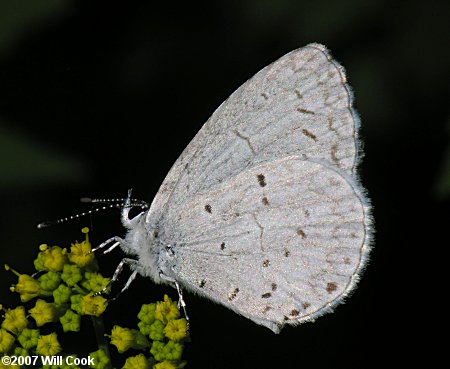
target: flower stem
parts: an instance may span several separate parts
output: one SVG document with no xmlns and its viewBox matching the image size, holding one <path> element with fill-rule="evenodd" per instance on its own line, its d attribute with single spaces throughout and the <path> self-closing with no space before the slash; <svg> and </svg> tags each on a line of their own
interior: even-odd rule
<svg viewBox="0 0 450 369">
<path fill-rule="evenodd" d="M 19 273 L 15 270 L 9 267 L 9 265 L 5 264 L 4 267 L 6 271 L 10 271 L 17 276 L 20 277 L 20 273 Z"/>
<path fill-rule="evenodd" d="M 109 362 L 105 369 L 112 369 L 111 361 L 111 357 L 109 351 L 108 344 L 106 340 L 103 318 L 104 317 L 98 316 L 100 317 L 91 316 L 92 321 L 94 328 L 95 331 L 98 348 L 103 350 L 108 357 L 109 358 Z"/>
</svg>

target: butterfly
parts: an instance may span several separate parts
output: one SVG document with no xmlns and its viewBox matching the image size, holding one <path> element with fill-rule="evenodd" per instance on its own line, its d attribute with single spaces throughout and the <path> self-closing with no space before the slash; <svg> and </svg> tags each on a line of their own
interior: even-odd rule
<svg viewBox="0 0 450 369">
<path fill-rule="evenodd" d="M 133 271 L 125 290 L 137 274 L 150 278 L 154 283 L 171 285 L 177 288 L 182 300 L 181 290 L 187 290 L 214 301 L 278 334 L 285 324 L 294 325 L 313 320 L 330 311 L 344 300 L 355 287 L 368 259 L 373 231 L 370 202 L 359 180 L 357 169 L 362 153 L 358 133 L 360 120 L 353 107 L 353 96 L 343 69 L 322 45 L 310 44 L 289 53 L 263 69 L 237 89 L 211 116 L 173 165 L 150 206 L 131 199 L 131 192 L 123 206 L 122 221 L 127 230 L 125 238 L 113 237 L 96 249 L 113 244 L 108 251 L 118 246 L 134 258 L 123 259 L 117 270 L 128 264 Z M 144 210 L 130 220 L 129 210 L 138 205 Z"/>
</svg>

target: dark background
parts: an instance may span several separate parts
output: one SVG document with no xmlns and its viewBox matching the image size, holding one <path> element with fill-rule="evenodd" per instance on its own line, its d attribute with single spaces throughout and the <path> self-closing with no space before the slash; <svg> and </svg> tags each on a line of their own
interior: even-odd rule
<svg viewBox="0 0 450 369">
<path fill-rule="evenodd" d="M 355 368 L 365 363 L 382 365 L 414 359 L 423 353 L 411 347 L 428 339 L 417 331 L 427 325 L 423 320 L 433 304 L 426 288 L 430 275 L 425 267 L 433 265 L 444 245 L 441 230 L 447 225 L 450 182 L 449 117 L 449 3 L 444 1 L 332 1 L 254 0 L 163 5 L 144 1 L 113 2 L 31 0 L 0 3 L 0 175 L 1 233 L 0 260 L 27 274 L 32 272 L 32 262 L 41 243 L 69 246 L 71 241 L 82 239 L 80 227 L 93 224 L 92 240 L 95 245 L 113 235 L 124 235 L 117 211 L 108 211 L 90 218 L 38 231 L 35 224 L 90 209 L 77 201 L 81 196 L 122 197 L 131 186 L 136 197 L 150 202 L 174 161 L 218 105 L 249 77 L 287 52 L 311 42 L 324 43 L 345 67 L 356 97 L 356 106 L 361 116 L 366 155 L 360 169 L 363 182 L 373 202 L 377 233 L 371 261 L 354 295 L 334 313 L 321 318 L 316 323 L 285 329 L 279 336 L 204 299 L 186 294 L 192 327 L 192 342 L 186 345 L 185 354 L 189 368 Z M 156 286 L 141 277 L 104 313 L 108 331 L 115 324 L 133 327 L 140 304 L 160 300 L 165 292 L 176 298 L 174 290 Z M 96 348 L 88 319 L 82 326 L 82 341 L 64 340 L 65 348 L 82 356 Z M 12 274 L 0 271 L 0 304 L 15 306 L 18 298 L 7 290 L 15 280 Z M 100 258 L 103 275 L 111 275 L 123 255 L 120 251 Z M 116 366 L 124 364 L 119 356 Z"/>
</svg>

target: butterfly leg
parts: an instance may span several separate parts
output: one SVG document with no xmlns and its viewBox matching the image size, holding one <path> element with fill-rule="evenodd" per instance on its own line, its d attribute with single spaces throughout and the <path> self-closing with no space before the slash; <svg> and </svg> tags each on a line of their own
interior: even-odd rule
<svg viewBox="0 0 450 369">
<path fill-rule="evenodd" d="M 125 264 L 129 265 L 130 267 L 133 266 L 138 266 L 138 261 L 133 259 L 125 258 L 119 263 L 119 264 L 116 269 L 113 275 L 113 276 L 107 285 L 101 290 L 95 293 L 94 296 L 96 296 L 105 293 L 110 286 L 117 280 L 119 275 L 122 271 Z M 119 294 L 120 295 L 123 291 L 127 289 L 131 283 L 135 278 L 137 273 L 136 269 L 131 276 L 129 278 L 126 284 L 122 290 Z"/>
<path fill-rule="evenodd" d="M 178 283 L 175 279 L 168 277 L 161 273 L 160 274 L 161 279 L 174 284 L 177 290 L 179 298 L 178 303 L 178 308 L 182 307 L 187 323 L 187 326 L 189 330 L 189 317 L 186 310 L 186 304 L 184 300 L 182 290 Z"/>
<path fill-rule="evenodd" d="M 119 237 L 115 236 L 110 238 L 91 250 L 90 253 L 93 253 L 99 250 L 104 248 L 113 242 L 115 243 L 111 246 L 105 251 L 104 250 L 104 254 L 108 253 L 114 249 L 122 243 L 123 243 L 123 239 L 122 239 Z"/>
<path fill-rule="evenodd" d="M 138 272 L 135 270 L 131 275 L 125 285 L 119 293 L 114 297 L 109 301 L 113 301 L 115 300 L 126 290 L 127 290 L 136 277 Z"/>
<path fill-rule="evenodd" d="M 179 285 L 177 281 L 174 282 L 179 296 L 178 304 L 178 308 L 181 306 L 183 310 L 188 326 L 189 328 L 189 318 L 186 309 L 186 304 L 183 298 L 182 290 Z"/>
</svg>

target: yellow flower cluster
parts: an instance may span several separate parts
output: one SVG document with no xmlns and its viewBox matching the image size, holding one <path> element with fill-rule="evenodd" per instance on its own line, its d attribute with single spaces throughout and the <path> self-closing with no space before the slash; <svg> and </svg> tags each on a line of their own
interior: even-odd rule
<svg viewBox="0 0 450 369">
<path fill-rule="evenodd" d="M 185 362 L 181 361 L 184 340 L 188 337 L 188 327 L 186 319 L 180 318 L 180 312 L 175 301 L 174 303 L 166 294 L 163 300 L 154 304 L 143 305 L 138 315 L 140 321 L 138 325 L 139 331 L 132 329 L 115 326 L 112 331 L 111 336 L 111 344 L 115 345 L 120 354 L 131 348 L 149 347 L 150 345 L 145 337 L 148 337 L 152 341 L 150 351 L 157 363 L 152 367 L 155 369 L 177 369 L 183 367 Z M 142 354 L 128 359 L 123 369 L 142 368 L 146 368 L 148 364 L 147 359 Z M 142 344 L 147 341 L 146 345 Z"/>
<path fill-rule="evenodd" d="M 106 310 L 107 300 L 102 296 L 94 296 L 93 288 L 97 289 L 100 284 L 106 284 L 110 281 L 96 272 L 96 263 L 93 263 L 94 255 L 90 253 L 91 247 L 88 236 L 89 229 L 83 227 L 82 231 L 85 235 L 85 241 L 72 244 L 71 251 L 57 246 L 40 245 L 39 252 L 34 264 L 39 276 L 35 278 L 27 274 L 21 274 L 5 264 L 5 269 L 15 274 L 18 278 L 17 283 L 10 288 L 12 292 L 18 293 L 22 302 L 26 303 L 36 298 L 35 305 L 28 310 L 28 317 L 24 306 L 19 306 L 14 309 L 6 309 L 1 323 L 0 338 L 0 353 L 7 353 L 17 355 L 26 355 L 34 353 L 42 355 L 54 355 L 62 350 L 55 333 L 42 336 L 39 329 L 32 329 L 33 326 L 39 328 L 47 324 L 58 321 L 62 324 L 64 332 L 73 331 L 79 331 L 81 315 L 90 315 L 97 318 Z"/>
<path fill-rule="evenodd" d="M 103 331 L 99 317 L 105 312 L 108 302 L 106 298 L 96 294 L 110 284 L 110 279 L 103 277 L 98 271 L 98 265 L 94 257 L 88 235 L 89 229 L 84 227 L 82 231 L 85 235 L 84 241 L 71 244 L 70 251 L 64 248 L 42 244 L 34 265 L 37 271 L 36 275 L 21 274 L 5 264 L 5 269 L 15 274 L 18 278 L 17 283 L 10 288 L 12 292 L 18 293 L 22 302 L 27 303 L 36 298 L 34 305 L 28 309 L 28 316 L 24 306 L 18 306 L 13 309 L 4 309 L 0 303 L 0 310 L 3 314 L 0 318 L 0 353 L 18 356 L 36 355 L 53 356 L 63 351 L 55 332 L 43 335 L 40 329 L 44 325 L 57 322 L 62 325 L 63 332 L 79 332 L 81 316 L 90 315 L 96 330 Z M 143 305 L 138 315 L 139 320 L 138 329 L 123 328 L 117 325 L 113 327 L 109 342 L 116 347 L 120 354 L 130 349 L 145 350 L 154 356 L 150 358 L 143 354 L 128 358 L 122 369 L 179 369 L 185 366 L 186 362 L 181 360 L 184 342 L 188 336 L 188 325 L 186 319 L 181 318 L 177 304 L 166 295 L 161 302 Z M 100 349 L 90 354 L 96 358 L 96 369 L 110 369 L 111 365 L 108 350 L 103 349 L 106 342 L 99 343 Z"/>
</svg>

